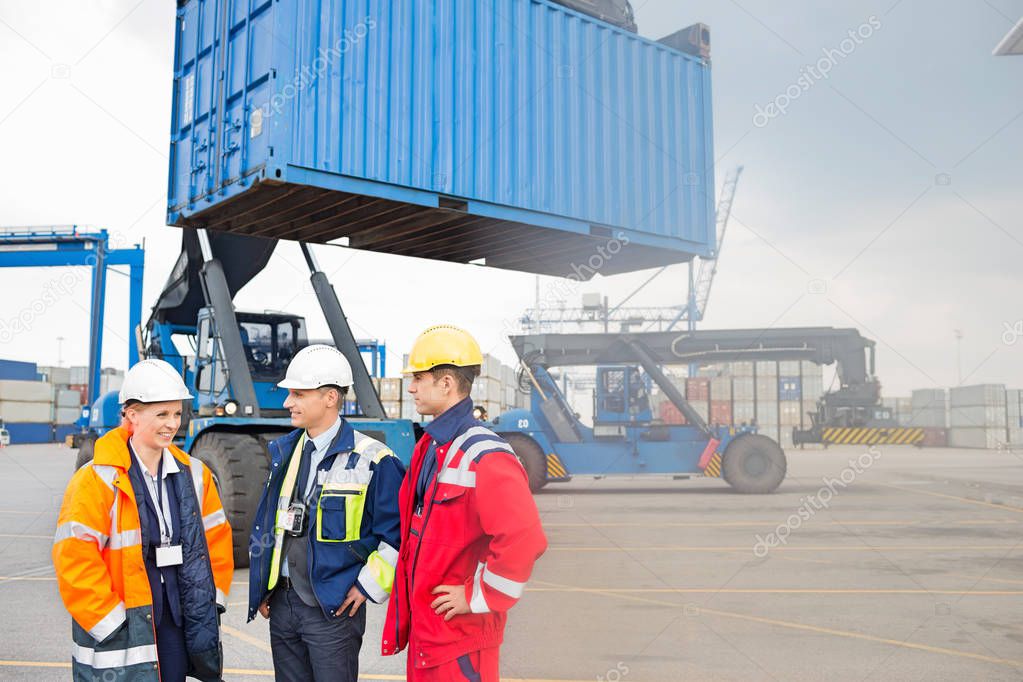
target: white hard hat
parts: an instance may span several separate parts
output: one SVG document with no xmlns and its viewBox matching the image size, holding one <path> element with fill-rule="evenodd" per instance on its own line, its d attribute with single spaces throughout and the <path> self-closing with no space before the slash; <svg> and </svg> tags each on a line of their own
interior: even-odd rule
<svg viewBox="0 0 1023 682">
<path fill-rule="evenodd" d="M 328 385 L 347 387 L 353 385 L 353 376 L 351 367 L 348 361 L 340 351 L 328 345 L 314 344 L 300 350 L 292 359 L 288 367 L 284 380 L 278 383 L 279 387 L 287 389 L 313 389 Z"/>
<path fill-rule="evenodd" d="M 125 377 L 119 395 L 119 403 L 124 404 L 130 400 L 134 400 L 144 403 L 150 403 L 193 399 L 178 372 L 166 361 L 158 359 L 145 359 L 130 368 Z"/>
</svg>

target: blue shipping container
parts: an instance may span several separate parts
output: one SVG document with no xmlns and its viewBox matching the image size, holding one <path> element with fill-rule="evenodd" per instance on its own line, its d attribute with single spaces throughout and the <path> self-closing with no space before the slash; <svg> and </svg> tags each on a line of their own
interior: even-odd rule
<svg viewBox="0 0 1023 682">
<path fill-rule="evenodd" d="M 257 236 L 327 243 L 346 236 L 351 247 L 458 262 L 484 261 L 490 266 L 580 278 L 657 266 L 709 254 L 715 238 L 710 62 L 544 0 L 250 0 L 189 0 L 178 8 L 168 198 L 168 224 L 216 229 Z"/>
<path fill-rule="evenodd" d="M 54 429 L 51 424 L 43 423 L 5 423 L 4 428 L 9 432 L 11 445 L 47 443 L 53 442 L 54 438 Z"/>
<path fill-rule="evenodd" d="M 0 359 L 0 380 L 37 381 L 39 377 L 36 363 Z"/>
<path fill-rule="evenodd" d="M 778 380 L 778 400 L 785 401 L 801 400 L 802 391 L 801 390 L 801 380 L 799 376 L 781 376 Z"/>
</svg>

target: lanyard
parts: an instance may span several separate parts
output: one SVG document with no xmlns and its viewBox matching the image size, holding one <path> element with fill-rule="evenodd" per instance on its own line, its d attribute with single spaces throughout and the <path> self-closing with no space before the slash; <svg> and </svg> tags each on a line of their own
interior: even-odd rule
<svg viewBox="0 0 1023 682">
<path fill-rule="evenodd" d="M 164 517 L 164 510 L 162 502 L 164 486 L 164 481 L 162 473 L 163 465 L 163 457 L 161 454 L 161 459 L 158 466 L 156 485 L 157 493 L 157 512 L 160 526 L 161 538 L 161 545 L 169 545 L 172 537 L 172 529 L 169 520 Z"/>
</svg>

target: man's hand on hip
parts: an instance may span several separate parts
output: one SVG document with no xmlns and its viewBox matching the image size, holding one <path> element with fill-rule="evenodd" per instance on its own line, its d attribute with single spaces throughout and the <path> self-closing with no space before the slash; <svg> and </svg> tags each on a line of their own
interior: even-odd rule
<svg viewBox="0 0 1023 682">
<path fill-rule="evenodd" d="M 432 590 L 432 594 L 440 594 L 440 596 L 431 603 L 431 608 L 433 608 L 438 615 L 444 615 L 444 620 L 449 621 L 456 615 L 469 614 L 471 611 L 465 596 L 465 589 L 464 585 L 440 585 Z"/>
<path fill-rule="evenodd" d="M 361 606 L 365 603 L 367 599 L 357 587 L 353 585 L 348 592 L 345 600 L 335 614 L 335 616 L 341 616 L 350 605 L 349 617 L 354 617 Z"/>
</svg>

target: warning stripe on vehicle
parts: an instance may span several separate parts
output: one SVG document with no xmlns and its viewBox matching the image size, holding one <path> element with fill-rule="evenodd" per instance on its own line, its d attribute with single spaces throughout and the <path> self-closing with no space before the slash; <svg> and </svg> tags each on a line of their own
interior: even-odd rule
<svg viewBox="0 0 1023 682">
<path fill-rule="evenodd" d="M 831 444 L 864 444 L 868 445 L 881 444 L 909 444 L 914 445 L 923 441 L 924 435 L 924 428 L 914 427 L 825 427 L 822 432 L 822 441 Z"/>
<path fill-rule="evenodd" d="M 722 461 L 720 453 L 715 453 L 708 463 L 704 471 L 704 475 L 707 477 L 721 477 L 721 467 Z"/>
<path fill-rule="evenodd" d="M 548 480 L 563 479 L 569 477 L 569 473 L 557 455 L 551 452 L 547 457 L 547 472 Z"/>
</svg>

